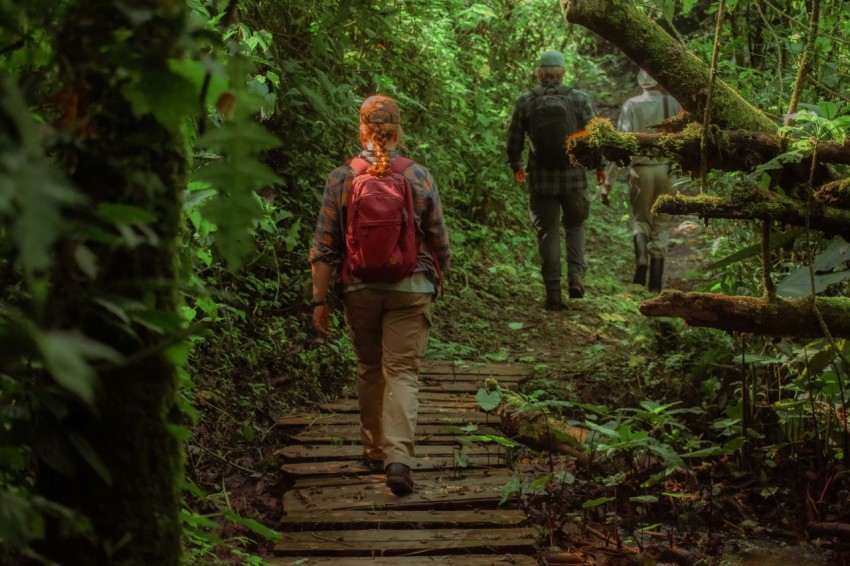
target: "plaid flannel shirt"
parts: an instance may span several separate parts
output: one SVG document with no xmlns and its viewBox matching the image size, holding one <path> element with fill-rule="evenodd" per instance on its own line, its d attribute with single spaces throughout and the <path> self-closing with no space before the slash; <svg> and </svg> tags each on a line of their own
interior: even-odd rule
<svg viewBox="0 0 850 566">
<path fill-rule="evenodd" d="M 587 188 L 586 169 L 572 166 L 556 169 L 544 169 L 536 166 L 533 152 L 529 150 L 528 176 L 527 180 L 530 192 L 543 195 L 556 195 L 566 192 Z M 533 92 L 529 91 L 520 96 L 516 102 L 508 131 L 507 144 L 508 162 L 514 173 L 523 167 L 523 152 L 529 125 L 531 102 L 535 96 Z M 572 89 L 567 96 L 576 114 L 577 122 L 583 130 L 589 121 L 595 116 L 590 96 L 582 90 Z M 558 87 L 562 83 L 555 81 L 547 81 L 540 86 L 548 87 Z"/>
<path fill-rule="evenodd" d="M 419 248 L 417 265 L 415 271 L 427 271 L 436 287 L 440 287 L 431 251 L 435 254 L 442 270 L 447 269 L 451 256 L 448 236 L 437 187 L 431 175 L 425 167 L 415 162 L 406 168 L 403 174 L 409 181 L 413 190 L 416 237 Z M 346 164 L 335 169 L 329 175 L 324 189 L 323 202 L 318 218 L 314 234 L 314 241 L 310 253 L 310 262 L 322 261 L 338 267 L 341 263 L 345 247 L 345 225 L 352 184 L 355 174 L 353 168 Z M 363 151 L 360 156 L 370 162 L 375 161 L 371 151 Z M 396 153 L 391 153 L 391 157 L 396 157 Z"/>
</svg>

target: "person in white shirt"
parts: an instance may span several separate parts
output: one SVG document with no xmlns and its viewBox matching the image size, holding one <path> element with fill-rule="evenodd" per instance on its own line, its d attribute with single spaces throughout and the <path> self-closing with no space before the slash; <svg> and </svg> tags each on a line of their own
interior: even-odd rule
<svg viewBox="0 0 850 566">
<path fill-rule="evenodd" d="M 669 235 L 673 216 L 663 213 L 652 215 L 651 207 L 659 195 L 671 193 L 671 161 L 638 156 L 628 166 L 628 184 L 636 267 L 633 283 L 647 286 L 651 292 L 661 292 L 665 253 L 669 242 Z M 638 74 L 637 81 L 643 90 L 642 94 L 625 100 L 619 115 L 617 129 L 623 132 L 637 132 L 650 133 L 666 119 L 678 115 L 682 108 L 674 98 L 660 89 L 656 81 L 642 69 Z M 616 179 L 616 164 L 609 166 L 608 179 Z M 610 191 L 610 183 L 603 188 L 603 202 L 607 202 L 607 196 Z"/>
</svg>

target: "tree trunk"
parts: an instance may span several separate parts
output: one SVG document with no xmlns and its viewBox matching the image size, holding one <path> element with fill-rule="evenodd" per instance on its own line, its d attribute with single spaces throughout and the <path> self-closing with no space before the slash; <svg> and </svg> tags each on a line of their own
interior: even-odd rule
<svg viewBox="0 0 850 566">
<path fill-rule="evenodd" d="M 34 415 L 42 442 L 35 450 L 42 458 L 36 484 L 43 495 L 86 516 L 92 525 L 91 538 L 54 527 L 39 550 L 60 564 L 177 565 L 182 542 L 179 515 L 183 461 L 180 442 L 173 431 L 177 382 L 176 369 L 162 345 L 174 328 L 156 329 L 157 324 L 138 324 L 140 317 L 122 321 L 102 308 L 97 301 L 108 301 L 118 309 L 132 302 L 153 320 L 179 319 L 175 244 L 179 233 L 182 192 L 186 183 L 187 161 L 182 140 L 152 117 L 148 110 L 133 106 L 125 97 L 130 90 L 138 92 L 142 87 L 121 77 L 133 77 L 140 69 L 165 71 L 185 28 L 186 4 L 180 0 L 138 0 L 130 13 L 111 0 L 80 0 L 70 9 L 56 50 L 73 73 L 63 86 L 74 97 L 79 120 L 65 132 L 77 138 L 60 153 L 76 188 L 87 198 L 89 210 L 96 211 L 103 205 L 130 205 L 149 212 L 154 219 L 136 234 L 140 241 L 131 246 L 110 223 L 101 223 L 115 237 L 84 242 L 98 258 L 98 273 L 92 278 L 81 276 L 74 252 L 81 241 L 65 241 L 58 248 L 53 283 L 47 301 L 50 324 L 55 329 L 77 331 L 120 352 L 129 362 L 99 371 L 99 388 L 94 407 L 85 407 L 69 397 L 62 400 L 68 413 L 55 412 L 55 407 L 43 408 Z M 88 444 L 107 472 L 96 472 L 81 446 Z M 120 55 L 114 51 L 113 35 L 119 31 L 126 34 Z"/>
<path fill-rule="evenodd" d="M 823 331 L 813 311 L 810 298 L 792 299 L 734 296 L 704 293 L 686 293 L 668 290 L 655 297 L 642 302 L 639 309 L 643 315 L 653 317 L 680 317 L 690 326 L 718 328 L 722 330 L 752 333 L 767 336 L 806 338 L 824 335 Z M 832 298 L 818 297 L 817 304 L 826 325 L 834 337 L 850 337 L 850 306 L 845 298 Z"/>
</svg>

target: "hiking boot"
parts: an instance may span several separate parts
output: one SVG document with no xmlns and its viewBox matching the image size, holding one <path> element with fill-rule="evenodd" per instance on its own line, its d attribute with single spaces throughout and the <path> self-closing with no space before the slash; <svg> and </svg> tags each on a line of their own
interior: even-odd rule
<svg viewBox="0 0 850 566">
<path fill-rule="evenodd" d="M 659 293 L 662 289 L 662 280 L 664 268 L 664 258 L 651 257 L 650 259 L 648 291 L 655 293 Z"/>
<path fill-rule="evenodd" d="M 545 309 L 551 311 L 561 311 L 566 309 L 566 306 L 562 300 L 560 288 L 556 289 L 547 290 L 546 293 Z"/>
<path fill-rule="evenodd" d="M 571 274 L 569 278 L 568 290 L 570 299 L 580 299 L 584 297 L 585 293 L 585 287 L 582 275 L 580 274 Z"/>
<path fill-rule="evenodd" d="M 409 466 L 399 463 L 392 463 L 386 467 L 386 484 L 395 496 L 403 496 L 408 495 L 414 491 L 414 483 Z"/>
<path fill-rule="evenodd" d="M 633 279 L 633 284 L 637 284 L 642 286 L 646 286 L 648 265 L 647 236 L 644 234 L 635 234 L 633 239 L 635 254 L 635 263 L 636 267 Z"/>
<path fill-rule="evenodd" d="M 384 468 L 384 463 L 382 459 L 376 459 L 368 457 L 364 453 L 362 460 L 363 465 L 370 471 L 374 473 L 379 473 L 383 472 Z"/>
</svg>

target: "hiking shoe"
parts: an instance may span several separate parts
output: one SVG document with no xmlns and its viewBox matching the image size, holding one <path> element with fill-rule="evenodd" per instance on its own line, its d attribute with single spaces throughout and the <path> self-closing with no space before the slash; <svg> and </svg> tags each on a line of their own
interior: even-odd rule
<svg viewBox="0 0 850 566">
<path fill-rule="evenodd" d="M 375 473 L 379 473 L 383 472 L 384 468 L 384 463 L 382 459 L 374 459 L 369 457 L 364 454 L 362 458 L 362 462 L 368 470 Z"/>
<path fill-rule="evenodd" d="M 386 467 L 386 476 L 387 474 L 386 484 L 395 496 L 403 496 L 408 495 L 414 491 L 414 483 L 409 466 L 399 463 L 393 463 Z"/>
<path fill-rule="evenodd" d="M 547 290 L 546 294 L 545 309 L 549 311 L 562 311 L 567 308 L 562 299 L 560 289 L 555 290 Z"/>
<path fill-rule="evenodd" d="M 577 274 L 569 275 L 569 283 L 568 287 L 569 297 L 572 299 L 579 299 L 584 297 L 585 293 L 585 288 L 583 279 L 582 275 Z"/>
</svg>

